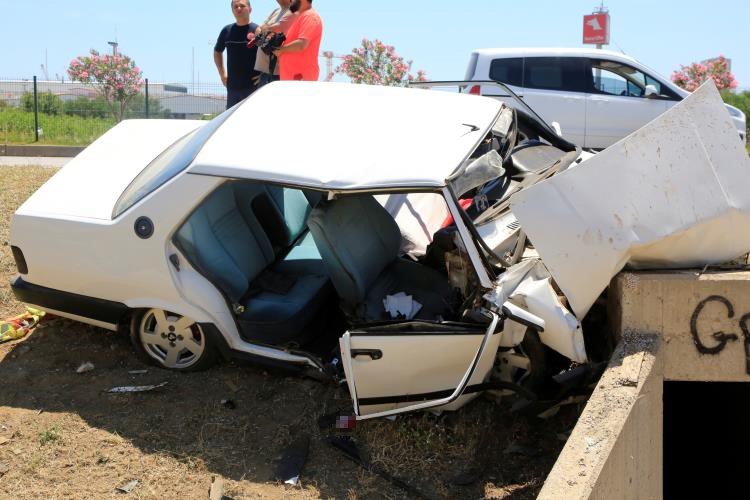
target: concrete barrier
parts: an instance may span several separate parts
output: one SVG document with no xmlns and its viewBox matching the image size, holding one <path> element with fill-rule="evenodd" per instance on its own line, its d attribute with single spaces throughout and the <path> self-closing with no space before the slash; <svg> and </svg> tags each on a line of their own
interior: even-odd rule
<svg viewBox="0 0 750 500">
<path fill-rule="evenodd" d="M 663 494 L 663 381 L 750 382 L 750 271 L 699 272 L 679 272 L 623 273 L 614 280 L 610 289 L 610 315 L 618 345 L 609 365 L 544 485 L 539 498 L 544 499 L 644 499 L 661 498 Z"/>
</svg>

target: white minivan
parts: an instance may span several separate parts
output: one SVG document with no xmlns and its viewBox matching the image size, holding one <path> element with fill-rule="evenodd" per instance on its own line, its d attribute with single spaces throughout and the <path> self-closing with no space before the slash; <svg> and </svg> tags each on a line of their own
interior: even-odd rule
<svg viewBox="0 0 750 500">
<path fill-rule="evenodd" d="M 606 148 L 649 122 L 690 94 L 631 57 L 614 51 L 583 48 L 565 49 L 541 48 L 495 49 L 478 49 L 472 53 L 465 81 L 498 81 L 507 85 L 516 93 L 548 123 L 557 122 L 560 126 L 564 137 L 575 144 L 594 149 Z M 738 108 L 726 105 L 743 141 L 746 137 L 746 117 Z M 471 93 L 503 98 L 499 89 L 489 85 L 476 85 L 471 89 Z M 512 106 L 514 99 L 502 99 Z"/>
</svg>

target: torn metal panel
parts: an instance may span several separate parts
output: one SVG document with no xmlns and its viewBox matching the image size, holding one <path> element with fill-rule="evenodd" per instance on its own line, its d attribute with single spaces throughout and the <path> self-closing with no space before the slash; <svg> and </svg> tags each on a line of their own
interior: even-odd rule
<svg viewBox="0 0 750 500">
<path fill-rule="evenodd" d="M 663 115 L 626 138 L 583 163 L 514 195 L 511 201 L 512 209 L 557 283 L 568 299 L 578 318 L 583 318 L 613 277 L 627 264 L 641 268 L 681 268 L 723 263 L 750 251 L 750 192 L 746 187 L 750 161 L 714 84 L 709 82 Z"/>
<path fill-rule="evenodd" d="M 539 332 L 540 339 L 544 344 L 575 362 L 582 363 L 588 362 L 580 322 L 563 304 L 552 286 L 550 273 L 539 259 L 528 259 L 510 268 L 498 280 L 497 288 L 484 297 L 500 307 L 507 302 L 511 302 L 544 320 L 544 330 Z M 505 324 L 500 345 L 506 347 L 517 346 L 522 342 L 527 327 L 509 319 Z"/>
</svg>

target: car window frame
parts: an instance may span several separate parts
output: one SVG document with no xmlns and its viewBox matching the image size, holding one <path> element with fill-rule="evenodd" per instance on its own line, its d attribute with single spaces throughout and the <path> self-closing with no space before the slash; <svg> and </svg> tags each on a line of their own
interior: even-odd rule
<svg viewBox="0 0 750 500">
<path fill-rule="evenodd" d="M 640 99 L 650 99 L 645 94 L 645 87 L 650 84 L 649 80 L 659 84 L 661 92 L 655 96 L 656 99 L 678 101 L 682 99 L 664 83 L 662 80 L 635 66 L 616 60 L 604 58 L 597 58 L 587 57 L 587 67 L 586 76 L 591 75 L 591 78 L 587 78 L 590 86 L 590 93 L 600 95 L 615 97 L 624 97 Z M 641 73 L 644 77 L 643 95 L 639 96 L 627 95 L 619 95 L 606 92 L 600 90 L 595 87 L 593 77 L 593 72 L 596 68 L 594 62 L 601 61 L 617 64 L 634 70 Z M 632 84 L 638 86 L 638 82 L 630 79 L 606 69 L 602 68 L 604 70 L 620 76 L 626 81 L 626 85 Z"/>
</svg>

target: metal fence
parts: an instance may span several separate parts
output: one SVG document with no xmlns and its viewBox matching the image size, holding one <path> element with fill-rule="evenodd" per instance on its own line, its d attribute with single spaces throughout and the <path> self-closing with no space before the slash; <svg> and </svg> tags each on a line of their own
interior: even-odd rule
<svg viewBox="0 0 750 500">
<path fill-rule="evenodd" d="M 209 119 L 224 111 L 226 103 L 226 91 L 221 84 L 150 83 L 147 79 L 141 87 L 140 92 L 123 105 L 108 102 L 93 87 L 70 81 L 44 81 L 34 77 L 25 79 L 0 79 L 0 144 L 26 144 L 35 143 L 65 145 L 88 145 L 122 119 L 148 119 L 159 118 L 182 119 Z"/>
</svg>

